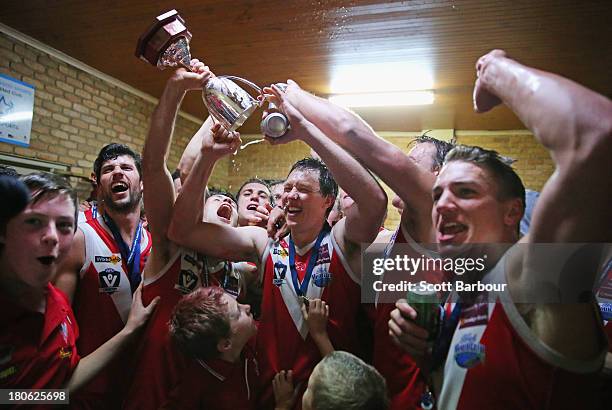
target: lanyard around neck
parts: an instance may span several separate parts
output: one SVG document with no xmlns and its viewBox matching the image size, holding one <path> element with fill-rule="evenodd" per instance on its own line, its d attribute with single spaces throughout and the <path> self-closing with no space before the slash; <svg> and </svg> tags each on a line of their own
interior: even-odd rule
<svg viewBox="0 0 612 410">
<path fill-rule="evenodd" d="M 307 292 L 308 287 L 314 266 L 318 257 L 319 248 L 323 238 L 328 231 L 327 226 L 324 226 L 320 232 L 312 249 L 310 258 L 309 259 L 304 278 L 301 283 L 299 283 L 297 270 L 295 264 L 295 245 L 291 237 L 289 239 L 289 263 L 292 276 L 292 280 L 295 291 L 298 296 L 305 296 Z"/>
<path fill-rule="evenodd" d="M 141 281 L 140 269 L 140 265 L 142 225 L 142 221 L 139 221 L 131 247 L 128 247 L 127 243 L 124 241 L 116 224 L 105 212 L 102 215 L 104 221 L 109 228 L 119 248 L 127 270 L 127 275 L 129 280 L 132 293 L 134 293 Z"/>
</svg>

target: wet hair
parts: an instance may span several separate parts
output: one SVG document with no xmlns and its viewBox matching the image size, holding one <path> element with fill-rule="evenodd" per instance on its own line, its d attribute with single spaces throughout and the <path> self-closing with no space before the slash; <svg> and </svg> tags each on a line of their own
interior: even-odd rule
<svg viewBox="0 0 612 410">
<path fill-rule="evenodd" d="M 503 200 L 518 198 L 520 199 L 524 211 L 525 205 L 525 188 L 520 178 L 511 166 L 514 160 L 500 155 L 497 151 L 485 149 L 477 146 L 457 145 L 447 155 L 445 159 L 445 164 L 454 161 L 465 161 L 476 165 L 489 171 L 496 181 L 498 186 L 498 199 Z"/>
<path fill-rule="evenodd" d="M 236 198 L 229 192 L 220 188 L 212 187 L 211 187 L 206 190 L 206 194 L 205 198 L 206 200 L 215 195 L 220 195 L 225 196 L 229 198 L 236 203 Z"/>
<path fill-rule="evenodd" d="M 312 407 L 318 410 L 384 410 L 389 408 L 389 401 L 385 379 L 379 373 L 375 368 L 350 353 L 339 351 L 335 351 L 322 359 L 317 366 L 316 378 L 311 382 L 312 396 Z"/>
<path fill-rule="evenodd" d="M 133 159 L 140 177 L 142 177 L 142 163 L 141 156 L 126 145 L 122 144 L 112 143 L 103 147 L 100 151 L 94 163 L 94 171 L 96 178 L 99 184 L 102 165 L 106 161 L 115 159 L 121 156 L 129 156 Z"/>
<path fill-rule="evenodd" d="M 455 147 L 455 144 L 450 142 L 444 141 L 424 134 L 415 138 L 410 142 L 408 146 L 414 146 L 425 143 L 430 143 L 436 148 L 436 152 L 433 158 L 433 169 L 430 171 L 435 171 L 441 168 L 444 163 L 445 156 Z"/>
<path fill-rule="evenodd" d="M 246 185 L 251 183 L 255 183 L 260 184 L 266 187 L 267 190 L 269 195 L 271 194 L 270 190 L 270 186 L 264 180 L 257 178 L 250 178 L 243 183 L 238 190 L 236 194 L 236 199 L 239 199 L 240 197 L 241 192 Z"/>
<path fill-rule="evenodd" d="M 312 157 L 308 157 L 295 162 L 290 170 L 288 175 L 292 173 L 294 170 L 313 171 L 319 171 L 319 185 L 322 196 L 331 196 L 336 199 L 338 192 L 338 186 L 327 166 L 321 161 Z"/>
<path fill-rule="evenodd" d="M 222 300 L 224 292 L 222 288 L 214 286 L 199 289 L 187 295 L 183 296 L 175 306 L 169 322 L 169 332 L 172 342 L 186 355 L 195 359 L 205 360 L 215 358 L 220 354 L 217 347 L 219 341 L 231 336 L 230 316 L 227 306 Z"/>
</svg>

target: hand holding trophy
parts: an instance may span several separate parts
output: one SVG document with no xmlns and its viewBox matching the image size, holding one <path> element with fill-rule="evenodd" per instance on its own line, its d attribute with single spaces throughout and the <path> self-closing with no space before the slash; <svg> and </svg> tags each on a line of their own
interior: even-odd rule
<svg viewBox="0 0 612 410">
<path fill-rule="evenodd" d="M 188 70 L 192 70 L 190 66 L 191 55 L 189 45 L 192 36 L 185 25 L 185 21 L 175 9 L 156 17 L 155 21 L 143 35 L 139 38 L 136 51 L 136 56 L 162 70 L 169 67 L 183 67 Z M 241 82 L 249 86 L 262 95 L 262 89 L 255 84 L 242 78 L 233 76 L 217 76 L 209 79 L 203 89 L 203 100 L 210 114 L 229 131 L 236 131 L 263 102 L 259 102 L 232 80 Z M 262 134 L 275 138 L 284 135 L 289 127 L 289 122 L 283 114 L 278 112 L 271 112 L 261 122 Z M 273 111 L 275 107 L 270 104 L 269 111 Z"/>
</svg>

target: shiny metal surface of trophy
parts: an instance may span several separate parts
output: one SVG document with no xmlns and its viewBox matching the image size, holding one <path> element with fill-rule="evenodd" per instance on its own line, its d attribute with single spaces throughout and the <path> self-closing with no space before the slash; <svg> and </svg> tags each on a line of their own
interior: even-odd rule
<svg viewBox="0 0 612 410">
<path fill-rule="evenodd" d="M 136 51 L 136 56 L 162 70 L 168 67 L 183 67 L 191 71 L 190 63 L 191 57 L 189 45 L 192 36 L 185 26 L 185 22 L 175 9 L 156 17 L 155 21 L 143 35 L 139 38 Z M 262 89 L 250 81 L 234 76 L 218 76 L 209 79 L 204 87 L 202 98 L 210 114 L 229 131 L 236 131 L 261 104 L 247 92 L 235 83 L 234 80 L 247 84 L 261 94 Z M 262 132 L 266 133 L 270 129 L 271 134 L 265 134 L 273 137 L 282 136 L 288 128 L 287 118 L 281 113 L 272 113 L 262 121 Z M 271 114 L 274 118 L 270 119 L 273 126 L 264 128 L 264 123 Z M 284 117 L 284 122 L 279 120 L 279 116 Z M 282 129 L 281 123 L 285 124 L 286 128 Z"/>
</svg>

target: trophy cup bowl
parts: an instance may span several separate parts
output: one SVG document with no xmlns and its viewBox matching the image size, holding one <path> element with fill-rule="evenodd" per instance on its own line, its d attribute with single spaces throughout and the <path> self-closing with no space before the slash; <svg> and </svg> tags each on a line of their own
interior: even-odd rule
<svg viewBox="0 0 612 410">
<path fill-rule="evenodd" d="M 139 39 L 135 54 L 139 58 L 162 70 L 168 67 L 183 67 L 190 71 L 191 54 L 188 46 L 193 35 L 186 28 L 185 21 L 176 10 L 171 10 L 156 17 L 155 21 Z M 234 131 L 240 127 L 258 107 L 260 103 L 231 79 L 239 81 L 255 89 L 260 95 L 262 92 L 261 88 L 249 81 L 239 77 L 231 76 L 216 76 L 209 79 L 203 89 L 202 97 L 210 115 L 223 125 L 228 131 Z"/>
</svg>

